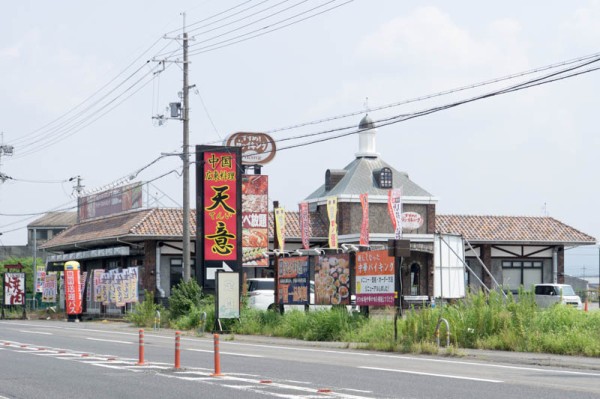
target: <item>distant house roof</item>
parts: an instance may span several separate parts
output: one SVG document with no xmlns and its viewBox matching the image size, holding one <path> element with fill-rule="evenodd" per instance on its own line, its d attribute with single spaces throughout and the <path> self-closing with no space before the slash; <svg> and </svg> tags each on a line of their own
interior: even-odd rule
<svg viewBox="0 0 600 399">
<path fill-rule="evenodd" d="M 403 192 L 403 196 L 427 197 L 432 198 L 431 194 L 409 179 L 408 173 L 395 170 L 392 166 L 378 157 L 361 157 L 355 159 L 343 169 L 346 171 L 341 180 L 330 189 L 324 184 L 306 198 L 306 200 L 318 199 L 329 196 L 346 195 L 359 195 L 367 192 L 371 196 L 387 196 L 390 188 L 380 188 L 375 179 L 375 174 L 385 167 L 390 168 L 392 172 L 393 184 L 395 188 L 402 187 Z"/>
<path fill-rule="evenodd" d="M 436 215 L 436 231 L 452 234 L 459 234 L 472 243 L 528 243 L 578 245 L 592 245 L 596 243 L 596 239 L 551 217 L 505 216 L 450 215 Z"/>
<path fill-rule="evenodd" d="M 27 228 L 40 227 L 56 227 L 56 228 L 60 227 L 65 228 L 73 225 L 77 223 L 77 212 L 50 212 L 28 224 Z"/>
</svg>

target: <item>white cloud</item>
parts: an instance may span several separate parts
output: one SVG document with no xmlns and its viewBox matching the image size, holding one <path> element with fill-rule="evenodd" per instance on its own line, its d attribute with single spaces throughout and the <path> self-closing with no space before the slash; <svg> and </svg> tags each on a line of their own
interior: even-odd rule
<svg viewBox="0 0 600 399">
<path fill-rule="evenodd" d="M 591 0 L 587 6 L 578 8 L 572 14 L 561 26 L 563 33 L 569 37 L 568 42 L 586 46 L 597 46 L 597 44 L 600 39 L 600 24 L 597 23 L 600 19 L 600 1 L 596 0 Z"/>
<path fill-rule="evenodd" d="M 446 14 L 436 7 L 423 7 L 417 9 L 409 15 L 397 17 L 382 25 L 379 29 L 363 38 L 357 47 L 357 57 L 364 59 L 369 59 L 375 62 L 395 62 L 404 66 L 434 67 L 438 72 L 440 68 L 457 69 L 479 67 L 487 67 L 496 63 L 503 66 L 509 62 L 513 69 L 527 63 L 523 56 L 522 46 L 519 41 L 520 26 L 518 22 L 512 19 L 504 19 L 492 21 L 485 32 L 472 32 L 459 26 Z"/>
</svg>

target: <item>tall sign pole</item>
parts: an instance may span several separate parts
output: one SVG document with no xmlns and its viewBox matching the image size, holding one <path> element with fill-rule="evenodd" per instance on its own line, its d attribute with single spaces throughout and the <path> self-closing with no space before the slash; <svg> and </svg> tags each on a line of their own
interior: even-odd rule
<svg viewBox="0 0 600 399">
<path fill-rule="evenodd" d="M 183 278 L 185 282 L 189 282 L 191 277 L 190 250 L 190 231 L 189 227 L 190 217 L 189 186 L 189 107 L 188 103 L 189 97 L 188 72 L 188 35 L 185 31 L 185 13 L 183 13 L 184 28 L 183 39 L 183 105 L 182 109 L 183 129 L 183 223 L 183 244 L 182 248 L 183 256 Z"/>
</svg>

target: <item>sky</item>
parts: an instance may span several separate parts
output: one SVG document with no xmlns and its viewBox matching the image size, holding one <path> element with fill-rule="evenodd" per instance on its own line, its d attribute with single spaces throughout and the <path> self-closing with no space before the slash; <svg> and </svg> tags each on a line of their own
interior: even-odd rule
<svg viewBox="0 0 600 399">
<path fill-rule="evenodd" d="M 600 53 L 600 1 L 506 1 L 502 2 L 362 0 L 253 0 L 157 1 L 143 0 L 90 2 L 37 0 L 5 3 L 0 21 L 0 69 L 1 145 L 14 147 L 13 156 L 0 153 L 0 172 L 11 178 L 0 184 L 0 246 L 26 244 L 26 225 L 50 210 L 70 209 L 75 203 L 73 178 L 79 176 L 88 194 L 127 180 L 149 182 L 146 197 L 149 206 L 180 207 L 182 203 L 181 159 L 174 155 L 183 148 L 182 122 L 168 119 L 160 127 L 157 118 L 182 89 L 181 37 L 184 22 L 191 38 L 189 71 L 190 97 L 190 145 L 222 143 L 227 135 L 240 131 L 269 133 L 277 140 L 278 154 L 262 171 L 270 178 L 269 197 L 290 210 L 323 183 L 326 169 L 341 169 L 351 162 L 358 149 L 358 136 L 351 133 L 366 111 L 376 121 L 470 99 L 576 66 L 581 72 L 597 65 L 580 66 Z M 382 158 L 438 198 L 438 214 L 551 216 L 594 237 L 600 237 L 600 216 L 597 205 L 600 137 L 596 126 L 598 70 L 469 103 L 378 128 L 377 149 Z M 567 250 L 567 271 L 574 275 L 598 273 L 598 247 Z M 323 131 L 350 127 L 345 137 L 316 142 L 336 134 Z"/>
</svg>

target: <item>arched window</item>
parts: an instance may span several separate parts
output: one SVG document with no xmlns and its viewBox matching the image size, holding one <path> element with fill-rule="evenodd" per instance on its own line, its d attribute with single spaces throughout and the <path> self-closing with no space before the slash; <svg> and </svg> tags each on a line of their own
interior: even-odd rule
<svg viewBox="0 0 600 399">
<path fill-rule="evenodd" d="M 416 263 L 413 263 L 410 268 L 410 279 L 411 295 L 420 295 L 420 265 Z"/>
<path fill-rule="evenodd" d="M 387 167 L 385 167 L 381 169 L 380 174 L 380 178 L 379 185 L 380 183 L 380 188 L 392 188 L 392 186 L 393 178 L 391 169 Z"/>
</svg>

